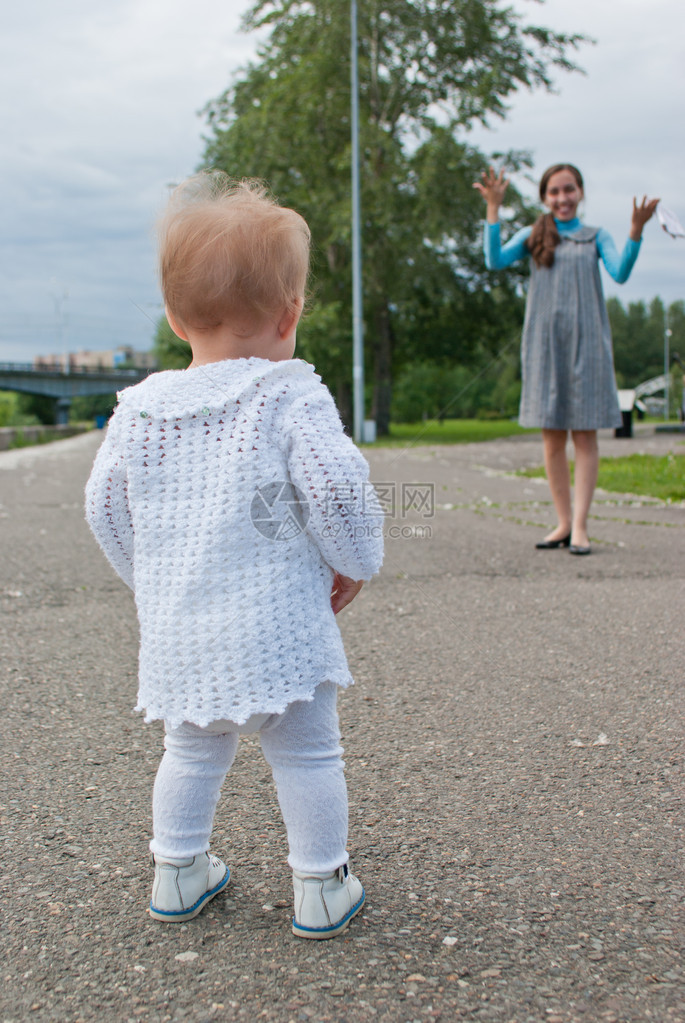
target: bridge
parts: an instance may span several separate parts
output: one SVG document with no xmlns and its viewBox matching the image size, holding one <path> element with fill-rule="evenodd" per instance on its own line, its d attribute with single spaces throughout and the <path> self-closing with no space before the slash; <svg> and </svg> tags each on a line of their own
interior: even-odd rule
<svg viewBox="0 0 685 1023">
<path fill-rule="evenodd" d="M 83 366 L 70 366 L 68 373 L 60 368 L 37 368 L 31 363 L 0 363 L 0 390 L 7 390 L 54 398 L 56 402 L 56 423 L 62 425 L 68 423 L 70 405 L 74 397 L 112 393 L 143 380 L 153 370 L 147 369 L 125 368 L 96 369 Z"/>
</svg>

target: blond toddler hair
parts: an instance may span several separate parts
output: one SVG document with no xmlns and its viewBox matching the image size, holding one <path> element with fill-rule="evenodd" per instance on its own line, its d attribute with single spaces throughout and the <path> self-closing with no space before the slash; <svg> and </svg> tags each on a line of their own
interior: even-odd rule
<svg viewBox="0 0 685 1023">
<path fill-rule="evenodd" d="M 202 172 L 188 179 L 174 189 L 167 207 L 158 224 L 160 279 L 166 307 L 181 326 L 195 330 L 213 330 L 227 323 L 247 334 L 295 309 L 305 295 L 309 265 L 310 231 L 304 219 L 293 210 L 279 206 L 262 183 L 249 179 L 234 181 L 221 172 Z"/>
</svg>

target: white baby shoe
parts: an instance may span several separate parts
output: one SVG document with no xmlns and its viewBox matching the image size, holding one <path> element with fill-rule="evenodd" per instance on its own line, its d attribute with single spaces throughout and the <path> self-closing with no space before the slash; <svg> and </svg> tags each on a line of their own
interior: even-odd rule
<svg viewBox="0 0 685 1023">
<path fill-rule="evenodd" d="M 296 936 L 313 939 L 329 939 L 344 931 L 350 921 L 361 909 L 365 900 L 365 891 L 359 880 L 350 873 L 346 864 L 331 873 L 317 876 L 293 871 L 294 903 L 295 911 L 291 928 Z"/>
<path fill-rule="evenodd" d="M 154 919 L 173 923 L 186 921 L 199 914 L 207 902 L 226 887 L 230 878 L 230 870 L 220 859 L 208 853 L 204 853 L 189 859 L 170 859 L 152 855 L 155 874 L 149 911 Z"/>
</svg>

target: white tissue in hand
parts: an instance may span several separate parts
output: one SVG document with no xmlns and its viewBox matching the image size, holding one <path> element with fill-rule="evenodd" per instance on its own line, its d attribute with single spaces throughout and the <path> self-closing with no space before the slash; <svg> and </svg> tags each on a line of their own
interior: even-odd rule
<svg viewBox="0 0 685 1023">
<path fill-rule="evenodd" d="M 675 213 L 661 203 L 658 204 L 656 212 L 658 219 L 664 231 L 674 237 L 685 237 L 685 230 L 679 220 Z"/>
</svg>

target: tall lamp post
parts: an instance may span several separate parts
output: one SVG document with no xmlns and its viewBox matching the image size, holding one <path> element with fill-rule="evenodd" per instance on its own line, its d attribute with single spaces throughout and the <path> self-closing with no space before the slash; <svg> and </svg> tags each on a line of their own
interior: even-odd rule
<svg viewBox="0 0 685 1023">
<path fill-rule="evenodd" d="M 364 381 L 362 284 L 361 261 L 359 141 L 358 76 L 357 51 L 357 7 L 356 0 L 351 0 L 350 12 L 351 100 L 351 159 L 352 217 L 352 283 L 353 305 L 353 435 L 356 443 L 363 441 L 364 419 Z"/>
<path fill-rule="evenodd" d="M 665 320 L 664 344 L 664 419 L 668 422 L 670 415 L 670 338 L 672 335 L 672 331 L 669 326 L 668 311 L 666 309 Z"/>
</svg>

